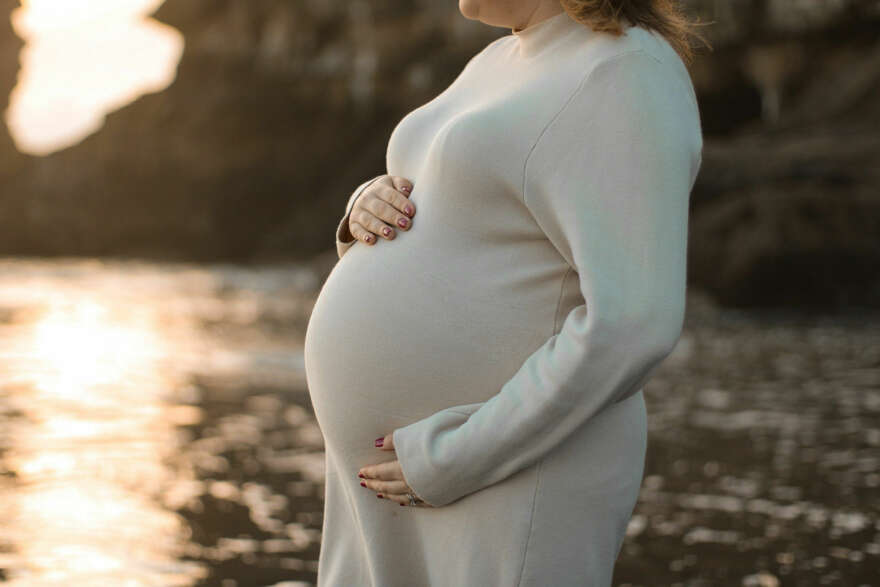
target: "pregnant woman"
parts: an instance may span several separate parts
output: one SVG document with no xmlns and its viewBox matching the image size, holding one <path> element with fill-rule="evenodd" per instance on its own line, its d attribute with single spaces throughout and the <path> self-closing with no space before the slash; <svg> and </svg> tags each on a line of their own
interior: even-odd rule
<svg viewBox="0 0 880 587">
<path fill-rule="evenodd" d="M 318 579 L 320 587 L 459 587 L 608 586 L 641 485 L 646 447 L 646 412 L 643 388 L 651 374 L 677 343 L 684 320 L 688 201 L 701 161 L 702 140 L 699 112 L 687 68 L 689 24 L 663 0 L 460 0 L 463 16 L 512 30 L 475 55 L 442 94 L 403 117 L 390 136 L 386 156 L 387 173 L 365 182 L 352 195 L 337 233 L 338 260 L 315 302 L 304 341 L 307 382 L 326 449 L 326 494 Z"/>
</svg>

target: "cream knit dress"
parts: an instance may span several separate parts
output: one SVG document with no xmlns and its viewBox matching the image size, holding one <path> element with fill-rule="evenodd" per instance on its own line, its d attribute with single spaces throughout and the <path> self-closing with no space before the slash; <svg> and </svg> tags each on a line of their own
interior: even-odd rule
<svg viewBox="0 0 880 587">
<path fill-rule="evenodd" d="M 646 446 L 646 413 L 642 389 L 651 373 L 676 345 L 684 319 L 688 199 L 701 162 L 702 141 L 698 108 L 688 71 L 665 39 L 645 29 L 630 26 L 622 38 L 594 32 L 562 13 L 495 40 L 472 58 L 447 90 L 401 119 L 387 147 L 387 173 L 410 179 L 417 211 L 411 229 L 372 246 L 336 241 L 340 258 L 317 297 L 305 337 L 305 363 L 308 385 L 326 449 L 325 513 L 318 574 L 320 587 L 528 587 L 607 586 L 640 490 Z M 359 485 L 358 468 L 398 458 L 408 485 L 434 508 L 402 507 Z M 372 441 L 392 431 L 396 451 L 380 451 Z M 347 212 L 368 182 L 350 197 Z"/>
</svg>

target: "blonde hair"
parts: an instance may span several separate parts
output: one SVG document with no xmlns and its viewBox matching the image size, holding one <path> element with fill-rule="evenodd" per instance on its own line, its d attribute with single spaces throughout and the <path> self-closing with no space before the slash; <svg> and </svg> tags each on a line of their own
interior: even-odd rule
<svg viewBox="0 0 880 587">
<path fill-rule="evenodd" d="M 690 64 L 694 57 L 694 48 L 690 41 L 692 37 L 698 38 L 711 50 L 711 46 L 706 39 L 695 31 L 695 27 L 705 24 L 698 21 L 691 21 L 684 14 L 675 0 L 560 0 L 561 6 L 572 18 L 598 32 L 609 32 L 616 35 L 622 34 L 621 17 L 624 17 L 634 25 L 653 30 L 661 34 L 679 55 L 685 64 Z"/>
</svg>

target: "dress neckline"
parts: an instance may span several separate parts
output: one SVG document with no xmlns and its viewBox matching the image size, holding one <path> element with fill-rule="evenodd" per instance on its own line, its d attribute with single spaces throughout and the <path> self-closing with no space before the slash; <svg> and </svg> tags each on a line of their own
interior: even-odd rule
<svg viewBox="0 0 880 587">
<path fill-rule="evenodd" d="M 589 31 L 587 26 L 575 20 L 567 13 L 563 11 L 559 13 L 519 30 L 511 29 L 511 33 L 517 40 L 520 54 L 524 56 L 531 56 L 536 54 L 546 47 L 565 32 L 574 28 L 579 28 Z"/>
</svg>

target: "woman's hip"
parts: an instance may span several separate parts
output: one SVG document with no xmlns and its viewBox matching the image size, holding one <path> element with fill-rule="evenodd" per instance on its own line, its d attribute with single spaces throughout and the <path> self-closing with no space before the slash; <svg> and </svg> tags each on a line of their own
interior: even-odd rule
<svg viewBox="0 0 880 587">
<path fill-rule="evenodd" d="M 559 484 L 558 490 L 577 495 L 602 495 L 608 493 L 620 493 L 631 499 L 637 494 L 642 481 L 647 445 L 647 415 L 643 391 L 639 390 L 623 400 L 608 406 L 588 420 L 545 457 L 540 469 L 543 482 Z"/>
</svg>

